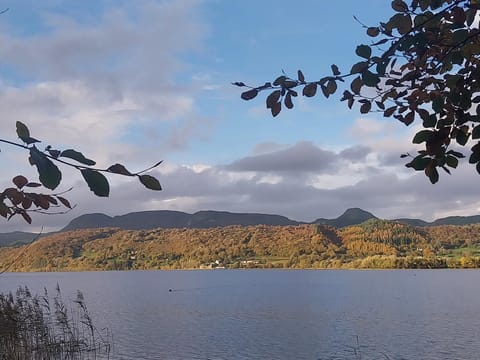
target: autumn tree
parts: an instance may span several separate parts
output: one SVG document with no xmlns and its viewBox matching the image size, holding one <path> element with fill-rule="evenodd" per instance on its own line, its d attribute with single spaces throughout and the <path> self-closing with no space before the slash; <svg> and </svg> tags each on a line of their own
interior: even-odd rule
<svg viewBox="0 0 480 360">
<path fill-rule="evenodd" d="M 313 97 L 321 93 L 326 99 L 342 91 L 340 100 L 345 102 L 349 108 L 358 107 L 361 114 L 380 112 L 385 117 L 392 117 L 408 126 L 416 121 L 424 127 L 412 139 L 413 144 L 421 144 L 422 148 L 416 155 L 402 154 L 402 158 L 409 158 L 408 167 L 425 173 L 433 184 L 439 180 L 439 167 L 448 174 L 457 167 L 460 159 L 465 157 L 465 152 L 459 151 L 462 147 L 469 147 L 468 162 L 474 165 L 480 174 L 480 59 L 479 0 L 412 0 L 408 2 L 395 0 L 390 3 L 394 13 L 387 21 L 374 26 L 367 26 L 358 21 L 372 40 L 367 44 L 358 45 L 354 51 L 360 59 L 347 72 L 342 72 L 336 64 L 331 65 L 331 73 L 317 81 L 308 80 L 299 69 L 296 78 L 283 74 L 273 81 L 260 86 L 250 86 L 240 82 L 232 83 L 237 86 L 248 89 L 241 94 L 242 99 L 251 100 L 260 93 L 267 92 L 266 107 L 275 117 L 285 108 L 290 109 L 294 107 L 294 98 L 300 94 L 306 97 Z"/>
<path fill-rule="evenodd" d="M 38 173 L 38 181 L 29 181 L 25 176 L 17 175 L 12 180 L 13 186 L 7 188 L 0 192 L 0 216 L 8 220 L 16 215 L 20 215 L 28 223 L 32 223 L 31 212 L 47 212 L 54 208 L 63 206 L 67 210 L 73 207 L 64 195 L 69 190 L 58 193 L 54 192 L 62 182 L 62 173 L 59 166 L 70 167 L 77 169 L 95 196 L 108 197 L 110 193 L 110 184 L 105 174 L 114 174 L 123 176 L 136 177 L 147 188 L 153 190 L 161 190 L 160 182 L 154 177 L 144 173 L 160 165 L 161 161 L 146 169 L 135 173 L 128 170 L 124 165 L 116 163 L 106 168 L 98 168 L 95 161 L 86 157 L 79 151 L 72 149 L 60 150 L 48 145 L 42 149 L 39 145 L 41 141 L 31 136 L 29 128 L 21 122 L 17 121 L 16 130 L 19 142 L 12 141 L 0 138 L 0 143 L 24 149 L 28 154 L 28 160 L 31 166 L 35 166 Z"/>
</svg>

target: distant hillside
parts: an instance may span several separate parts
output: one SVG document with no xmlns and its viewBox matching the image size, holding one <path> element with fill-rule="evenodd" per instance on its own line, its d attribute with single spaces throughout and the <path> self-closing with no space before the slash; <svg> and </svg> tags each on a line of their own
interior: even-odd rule
<svg viewBox="0 0 480 360">
<path fill-rule="evenodd" d="M 412 226 L 424 227 L 425 226 L 430 226 L 431 224 L 423 220 L 419 219 L 400 218 L 392 220 L 400 223 L 405 224 Z"/>
<path fill-rule="evenodd" d="M 312 222 L 318 224 L 323 224 L 333 226 L 338 228 L 353 225 L 359 224 L 370 219 L 377 219 L 377 217 L 370 213 L 366 211 L 359 208 L 349 208 L 341 215 L 337 218 L 333 219 L 328 219 L 320 218 Z"/>
<path fill-rule="evenodd" d="M 426 227 L 429 226 L 452 225 L 459 225 L 480 224 L 480 215 L 474 215 L 472 216 L 453 216 L 437 219 L 431 222 L 427 222 L 423 220 L 419 219 L 400 218 L 393 220 L 398 222 L 408 224 L 412 226 Z"/>
<path fill-rule="evenodd" d="M 266 225 L 199 228 L 154 229 L 146 230 L 124 230 L 117 228 L 87 229 L 51 234 L 38 240 L 27 247 L 0 247 L 0 265 L 17 258 L 8 271 L 72 271 L 95 270 L 231 268 L 414 268 L 480 268 L 480 224 L 459 226 L 449 225 L 422 227 L 414 227 L 393 221 L 370 219 L 362 223 L 337 229 L 327 225 L 315 224 L 288 226 L 270 226 Z"/>
<path fill-rule="evenodd" d="M 38 235 L 34 233 L 22 232 L 18 231 L 16 232 L 4 233 L 0 233 L 0 247 L 9 246 L 15 246 L 32 242 L 37 236 Z"/>
<path fill-rule="evenodd" d="M 133 212 L 128 214 L 111 217 L 102 213 L 85 214 L 74 219 L 60 231 L 62 232 L 81 229 L 98 228 L 118 228 L 126 230 L 146 230 L 160 228 L 170 229 L 179 228 L 205 228 L 224 227 L 236 225 L 247 226 L 263 225 L 276 226 L 288 226 L 306 224 L 305 222 L 292 220 L 284 216 L 255 213 L 237 213 L 218 211 L 200 211 L 193 214 L 177 211 L 160 210 L 154 211 Z M 337 218 L 330 219 L 320 218 L 311 223 L 314 224 L 327 225 L 338 229 L 349 226 L 360 224 L 371 219 L 378 219 L 374 214 L 359 208 L 350 208 Z M 392 220 L 402 224 L 418 227 L 428 227 L 444 225 L 459 225 L 480 224 L 480 214 L 471 216 L 454 216 L 438 219 L 432 222 L 427 222 L 421 219 L 403 218 Z M 12 232 L 10 233 L 0 233 L 0 247 L 21 245 L 22 243 L 31 242 L 37 234 L 25 232 Z"/>
<path fill-rule="evenodd" d="M 472 216 L 452 216 L 439 219 L 438 219 L 429 224 L 433 226 L 442 225 L 464 225 L 480 223 L 480 215 L 476 215 Z"/>
<path fill-rule="evenodd" d="M 131 213 L 124 215 L 112 217 L 102 214 L 91 214 L 83 215 L 72 220 L 62 231 L 67 231 L 79 229 L 110 227 L 116 227 L 127 230 L 135 230 L 161 228 L 201 228 L 222 227 L 236 225 L 250 226 L 253 225 L 274 225 L 283 226 L 300 224 L 300 222 L 291 220 L 283 216 L 252 213 L 236 213 L 213 211 L 202 211 L 192 214 L 177 211 L 162 210 L 158 211 L 148 211 Z"/>
</svg>

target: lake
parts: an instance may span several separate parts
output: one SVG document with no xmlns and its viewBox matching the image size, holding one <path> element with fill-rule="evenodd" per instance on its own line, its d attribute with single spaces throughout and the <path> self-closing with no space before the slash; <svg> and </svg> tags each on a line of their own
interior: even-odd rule
<svg viewBox="0 0 480 360">
<path fill-rule="evenodd" d="M 26 285 L 34 292 L 42 292 L 45 286 L 53 295 L 56 284 L 60 285 L 64 298 L 75 298 L 77 288 L 83 292 L 88 308 L 99 329 L 106 326 L 113 332 L 114 342 L 113 359 L 356 359 L 469 359 L 480 358 L 480 271 L 470 270 L 317 271 L 273 270 L 215 270 L 211 271 L 145 271 L 54 273 L 10 273 L 0 276 L 0 291 L 14 290 L 20 285 Z"/>
</svg>

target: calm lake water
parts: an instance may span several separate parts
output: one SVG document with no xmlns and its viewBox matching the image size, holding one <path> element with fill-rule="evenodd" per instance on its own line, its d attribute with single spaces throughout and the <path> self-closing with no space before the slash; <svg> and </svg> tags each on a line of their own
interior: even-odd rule
<svg viewBox="0 0 480 360">
<path fill-rule="evenodd" d="M 11 273 L 0 276 L 0 291 L 14 290 L 20 285 L 26 285 L 37 293 L 45 287 L 53 294 L 56 284 L 60 285 L 64 297 L 74 299 L 78 288 L 84 293 L 87 305 L 98 327 L 108 326 L 114 335 L 113 359 L 361 359 L 480 359 L 480 271 L 457 270 L 383 271 L 345 271 L 217 270 L 213 271 L 155 271 L 56 273 Z"/>
</svg>

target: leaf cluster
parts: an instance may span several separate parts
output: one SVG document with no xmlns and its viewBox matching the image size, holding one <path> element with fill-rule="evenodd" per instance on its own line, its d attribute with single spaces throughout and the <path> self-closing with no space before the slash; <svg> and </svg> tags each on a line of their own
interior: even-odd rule
<svg viewBox="0 0 480 360">
<path fill-rule="evenodd" d="M 358 21 L 372 40 L 367 44 L 358 45 L 354 52 L 360 59 L 343 75 L 335 64 L 331 66 L 331 74 L 316 81 L 307 81 L 300 70 L 296 79 L 282 75 L 273 82 L 259 87 L 252 87 L 241 95 L 244 100 L 254 99 L 260 91 L 271 91 L 267 98 L 266 107 L 271 110 L 273 116 L 279 115 L 282 101 L 287 109 L 293 108 L 292 95 L 299 87 L 303 96 L 312 97 L 320 93 L 327 98 L 339 91 L 339 84 L 344 83 L 341 99 L 350 109 L 357 105 L 360 113 L 379 112 L 385 117 L 392 117 L 408 126 L 415 121 L 421 122 L 424 129 L 417 133 L 413 139 L 413 144 L 420 144 L 424 147 L 415 157 L 405 153 L 402 157 L 412 157 L 406 166 L 418 171 L 423 171 L 433 184 L 439 180 L 439 168 L 450 174 L 464 155 L 455 148 L 470 146 L 469 162 L 480 172 L 480 31 L 478 25 L 479 2 L 471 0 L 411 0 L 407 3 L 402 0 L 392 0 L 391 5 L 394 14 L 386 21 L 374 26 L 367 26 Z M 248 86 L 242 83 L 233 83 L 237 86 Z"/>
<path fill-rule="evenodd" d="M 31 223 L 32 219 L 27 210 L 33 209 L 38 212 L 46 211 L 53 207 L 57 207 L 62 205 L 69 209 L 72 209 L 70 202 L 59 194 L 46 194 L 24 191 L 27 189 L 36 188 L 41 186 L 41 184 L 34 182 L 29 182 L 27 178 L 21 175 L 18 175 L 12 179 L 12 183 L 16 186 L 4 189 L 0 194 L 0 215 L 8 220 L 17 214 L 21 215 L 26 222 Z"/>
<path fill-rule="evenodd" d="M 96 161 L 88 158 L 82 153 L 74 149 L 59 150 L 49 145 L 42 150 L 37 146 L 41 141 L 31 136 L 29 128 L 24 123 L 16 121 L 16 132 L 21 144 L 0 138 L 0 142 L 19 147 L 28 151 L 29 155 L 28 160 L 31 166 L 36 167 L 39 182 L 31 182 L 25 177 L 21 175 L 15 176 L 12 181 L 15 187 L 10 187 L 0 192 L 0 215 L 8 220 L 19 213 L 30 224 L 32 220 L 29 211 L 44 212 L 53 207 L 64 206 L 69 209 L 73 208 L 67 199 L 55 193 L 47 194 L 24 191 L 28 189 L 42 187 L 48 190 L 56 190 L 61 183 L 62 179 L 62 173 L 59 167 L 61 165 L 71 167 L 78 170 L 91 191 L 98 197 L 108 197 L 110 193 L 110 184 L 105 174 L 113 174 L 131 177 L 137 177 L 141 184 L 151 190 L 162 190 L 160 182 L 154 177 L 144 173 L 160 165 L 161 161 L 146 169 L 138 172 L 131 172 L 124 165 L 117 163 L 105 168 L 95 168 Z"/>
</svg>

